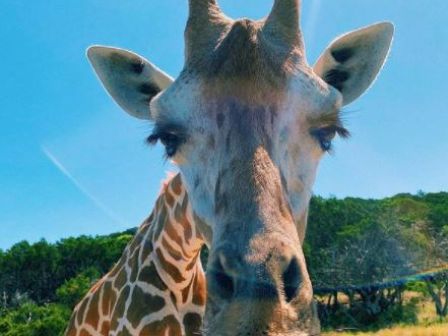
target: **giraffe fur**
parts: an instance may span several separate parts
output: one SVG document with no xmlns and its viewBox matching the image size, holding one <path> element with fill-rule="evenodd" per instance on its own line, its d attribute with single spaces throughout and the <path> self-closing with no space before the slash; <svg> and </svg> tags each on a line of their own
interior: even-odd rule
<svg viewBox="0 0 448 336">
<path fill-rule="evenodd" d="M 95 284 L 76 307 L 65 335 L 70 336 L 119 336 L 132 335 L 147 336 L 170 335 L 174 336 L 187 335 L 199 335 L 205 308 L 206 293 L 205 276 L 199 257 L 204 240 L 195 226 L 195 216 L 192 211 L 187 194 L 182 184 L 180 175 L 176 175 L 163 184 L 161 193 L 157 200 L 152 214 L 143 222 L 135 236 L 125 249 L 121 258 L 111 271 Z"/>
</svg>

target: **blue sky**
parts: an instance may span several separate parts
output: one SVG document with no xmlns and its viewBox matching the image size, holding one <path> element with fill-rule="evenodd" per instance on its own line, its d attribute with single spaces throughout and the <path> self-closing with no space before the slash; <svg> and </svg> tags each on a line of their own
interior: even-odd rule
<svg viewBox="0 0 448 336">
<path fill-rule="evenodd" d="M 133 50 L 145 56 L 173 76 L 178 75 L 183 63 L 183 33 L 187 12 L 187 0 L 131 0 L 24 1 L 3 0 L 0 13 L 0 59 L 2 63 L 0 95 L 0 248 L 4 249 L 23 239 L 34 241 L 43 238 L 53 241 L 62 237 L 113 232 L 138 225 L 151 209 L 166 171 L 172 169 L 169 164 L 163 163 L 161 147 L 148 148 L 143 140 L 150 130 L 149 124 L 128 117 L 113 103 L 100 86 L 85 57 L 85 49 L 92 44 L 112 45 Z M 335 154 L 325 158 L 320 169 L 314 193 L 322 195 L 353 196 L 380 198 L 401 192 L 434 191 L 448 190 L 448 87 L 446 83 L 448 76 L 448 2 L 444 0 L 425 2 L 414 0 L 312 0 L 304 0 L 302 20 L 309 62 L 313 63 L 328 43 L 337 35 L 377 21 L 388 20 L 396 24 L 396 35 L 390 59 L 375 84 L 366 95 L 348 107 L 348 123 L 353 136 L 349 141 L 337 142 Z M 273 0 L 221 0 L 222 8 L 232 17 L 261 18 L 269 12 Z"/>
</svg>

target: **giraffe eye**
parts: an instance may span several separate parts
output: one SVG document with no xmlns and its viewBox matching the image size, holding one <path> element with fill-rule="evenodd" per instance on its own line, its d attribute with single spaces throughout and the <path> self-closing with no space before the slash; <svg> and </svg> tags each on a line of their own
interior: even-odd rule
<svg viewBox="0 0 448 336">
<path fill-rule="evenodd" d="M 329 126 L 331 127 L 327 127 L 315 129 L 311 130 L 311 134 L 316 140 L 320 146 L 323 151 L 327 152 L 331 150 L 332 148 L 332 142 L 336 135 L 339 131 L 337 127 Z"/>
<path fill-rule="evenodd" d="M 177 135 L 173 134 L 167 133 L 166 134 L 162 134 L 160 138 L 161 143 L 165 146 L 166 154 L 169 158 L 175 155 L 181 143 L 180 139 Z"/>
<path fill-rule="evenodd" d="M 155 144 L 158 140 L 159 141 L 164 145 L 167 158 L 168 157 L 173 157 L 176 153 L 177 152 L 179 147 L 183 142 L 182 138 L 178 135 L 173 133 L 167 132 L 157 132 L 159 133 L 154 133 L 148 137 L 147 141 L 151 144 Z"/>
</svg>

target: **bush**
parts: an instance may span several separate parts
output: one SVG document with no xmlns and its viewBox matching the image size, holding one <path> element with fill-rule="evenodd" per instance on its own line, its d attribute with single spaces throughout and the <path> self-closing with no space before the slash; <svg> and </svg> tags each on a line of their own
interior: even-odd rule
<svg viewBox="0 0 448 336">
<path fill-rule="evenodd" d="M 100 272 L 94 268 L 89 268 L 75 277 L 67 281 L 60 287 L 56 291 L 56 297 L 58 302 L 65 305 L 71 309 L 73 309 L 78 302 L 82 299 L 91 287 L 94 282 L 101 276 Z"/>
<path fill-rule="evenodd" d="M 3 336 L 53 336 L 62 335 L 65 329 L 71 313 L 71 310 L 65 306 L 57 304 L 50 304 L 42 306 L 38 306 L 33 303 L 27 303 L 16 309 L 7 311 L 0 317 L 0 334 Z"/>
</svg>

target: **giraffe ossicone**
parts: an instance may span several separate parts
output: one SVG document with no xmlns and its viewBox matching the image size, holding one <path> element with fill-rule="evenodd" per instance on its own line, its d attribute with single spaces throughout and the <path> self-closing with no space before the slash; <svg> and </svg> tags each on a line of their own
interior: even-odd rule
<svg viewBox="0 0 448 336">
<path fill-rule="evenodd" d="M 211 249 L 206 275 L 207 291 L 205 314 L 201 331 L 203 335 L 223 336 L 258 335 L 279 336 L 319 334 L 320 327 L 313 301 L 312 288 L 302 249 L 312 188 L 320 159 L 331 147 L 331 142 L 336 135 L 344 137 L 349 134 L 343 123 L 341 108 L 355 100 L 368 89 L 381 69 L 389 51 L 394 29 L 391 23 L 378 23 L 344 35 L 330 44 L 313 67 L 308 66 L 299 22 L 300 0 L 275 0 L 271 13 L 264 19 L 256 21 L 246 19 L 232 20 L 223 14 L 215 0 L 189 0 L 190 12 L 185 33 L 185 65 L 179 76 L 174 80 L 143 58 L 125 50 L 97 46 L 89 49 L 88 56 L 104 87 L 122 108 L 131 115 L 154 122 L 154 130 L 147 140 L 152 143 L 159 141 L 165 146 L 167 155 L 177 164 L 194 216 L 194 230 Z M 157 328 L 141 335 L 189 335 L 176 311 L 171 315 L 180 325 L 179 329 L 168 328 L 155 305 L 143 305 L 139 313 L 148 318 L 137 327 L 158 323 Z M 168 290 L 177 290 L 176 283 L 186 283 L 182 263 L 171 259 L 170 268 L 157 267 L 157 273 Z M 137 334 L 117 313 L 110 322 L 114 327 L 109 335 Z M 139 295 L 131 296 L 131 287 L 122 295 L 124 303 L 114 310 L 126 311 Z M 152 253 L 161 263 L 170 252 L 169 243 Z M 194 320 L 199 324 L 200 311 Z M 177 280 L 172 282 L 174 273 Z"/>
</svg>

